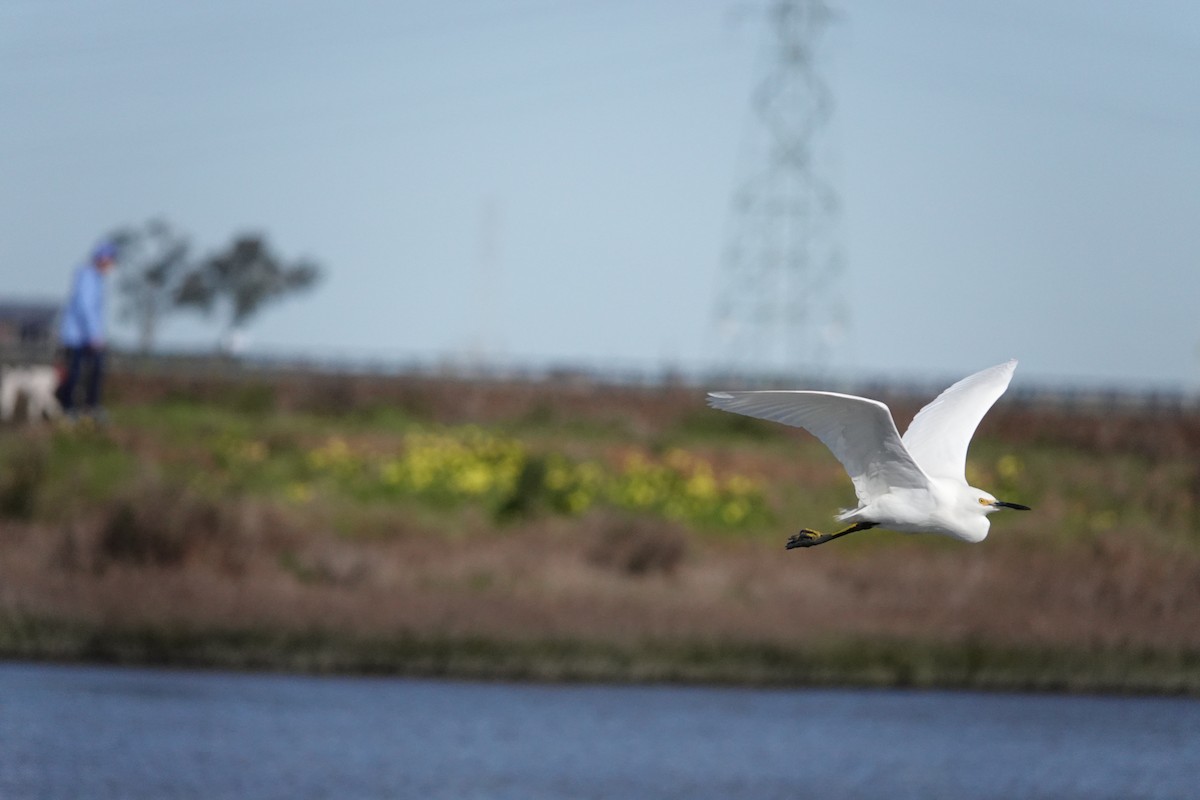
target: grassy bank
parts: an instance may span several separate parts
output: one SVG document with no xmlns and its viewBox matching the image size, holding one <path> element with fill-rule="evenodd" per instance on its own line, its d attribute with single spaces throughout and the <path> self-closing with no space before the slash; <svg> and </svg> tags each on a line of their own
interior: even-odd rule
<svg viewBox="0 0 1200 800">
<path fill-rule="evenodd" d="M 1032 514 L 995 516 L 991 536 L 980 545 L 870 531 L 809 551 L 783 552 L 784 539 L 802 525 L 821 527 L 854 497 L 841 467 L 821 445 L 802 433 L 704 409 L 696 390 L 452 383 L 304 376 L 233 383 L 193 376 L 155 379 L 119 375 L 109 427 L 0 428 L 0 657 L 522 679 L 721 682 L 754 684 L 952 686 L 983 688 L 1200 693 L 1200 423 L 1188 416 L 1061 415 L 1061 410 L 1001 406 L 984 423 L 972 449 L 968 477 L 999 496 L 1034 506 Z"/>
<path fill-rule="evenodd" d="M 1118 648 L 1099 649 L 1000 647 L 976 641 L 957 643 L 877 640 L 831 640 L 802 647 L 705 641 L 645 641 L 629 643 L 564 639 L 500 640 L 477 637 L 455 638 L 404 634 L 382 637 L 349 636 L 327 631 L 290 632 L 277 630 L 132 627 L 98 627 L 9 616 L 0 621 L 0 657 L 31 660 L 296 672 L 566 682 L 698 683 L 759 686 L 953 688 L 978 690 L 1200 694 L 1200 653 Z"/>
</svg>

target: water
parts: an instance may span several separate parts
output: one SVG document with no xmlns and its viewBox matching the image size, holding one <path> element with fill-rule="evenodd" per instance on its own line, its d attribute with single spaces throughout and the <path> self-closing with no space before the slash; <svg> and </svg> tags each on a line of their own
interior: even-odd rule
<svg viewBox="0 0 1200 800">
<path fill-rule="evenodd" d="M 709 688 L 522 685 L 392 679 L 319 678 L 257 674 L 0 664 L 0 797 L 6 800 L 186 798 L 513 798 L 719 799 L 742 798 L 1186 798 L 1200 792 L 1200 702 L 1184 699 L 1029 696 L 942 692 L 715 689 Z"/>
</svg>

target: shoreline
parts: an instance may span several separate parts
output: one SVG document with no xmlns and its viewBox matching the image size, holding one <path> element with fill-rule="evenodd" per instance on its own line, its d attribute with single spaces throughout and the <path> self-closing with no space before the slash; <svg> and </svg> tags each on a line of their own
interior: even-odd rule
<svg viewBox="0 0 1200 800">
<path fill-rule="evenodd" d="M 1200 697 L 1200 652 L 1145 648 L 1000 646 L 979 642 L 939 643 L 910 640 L 828 640 L 792 647 L 769 643 L 658 639 L 634 642 L 557 638 L 509 640 L 479 636 L 443 637 L 401 632 L 393 636 L 357 636 L 319 629 L 295 631 L 254 628 L 201 628 L 186 626 L 103 626 L 9 614 L 0 621 L 0 659 L 12 661 L 223 670 L 312 675 L 377 676 L 547 683 L 726 686 L 735 687 L 956 690 L 1036 693 Z"/>
</svg>

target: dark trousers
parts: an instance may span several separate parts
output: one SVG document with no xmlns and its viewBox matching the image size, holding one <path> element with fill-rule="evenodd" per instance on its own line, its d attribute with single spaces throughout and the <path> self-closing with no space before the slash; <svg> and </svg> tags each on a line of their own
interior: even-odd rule
<svg viewBox="0 0 1200 800">
<path fill-rule="evenodd" d="M 65 365 L 65 374 L 57 392 L 58 399 L 65 411 L 73 411 L 76 407 L 75 398 L 78 386 L 82 379 L 85 394 L 83 408 L 90 411 L 100 407 L 104 365 L 104 351 L 87 345 L 79 347 L 64 347 L 63 354 Z"/>
</svg>

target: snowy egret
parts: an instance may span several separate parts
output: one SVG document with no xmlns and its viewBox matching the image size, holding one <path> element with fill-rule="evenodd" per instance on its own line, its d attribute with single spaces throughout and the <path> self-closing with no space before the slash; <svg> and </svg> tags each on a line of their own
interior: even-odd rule
<svg viewBox="0 0 1200 800">
<path fill-rule="evenodd" d="M 787 549 L 818 545 L 853 532 L 879 527 L 907 533 L 930 532 L 969 542 L 981 542 L 989 532 L 988 514 L 1002 508 L 1030 510 L 1027 506 L 995 499 L 991 493 L 969 486 L 965 478 L 966 456 L 971 437 L 985 414 L 1008 387 L 1018 361 L 1012 360 L 971 375 L 954 384 L 918 412 L 902 438 L 886 404 L 863 397 L 820 391 L 757 391 L 709 392 L 708 403 L 714 408 L 803 428 L 823 442 L 846 469 L 853 483 L 860 507 L 844 511 L 836 519 L 852 524 L 831 535 L 805 528 L 788 539 Z"/>
</svg>

